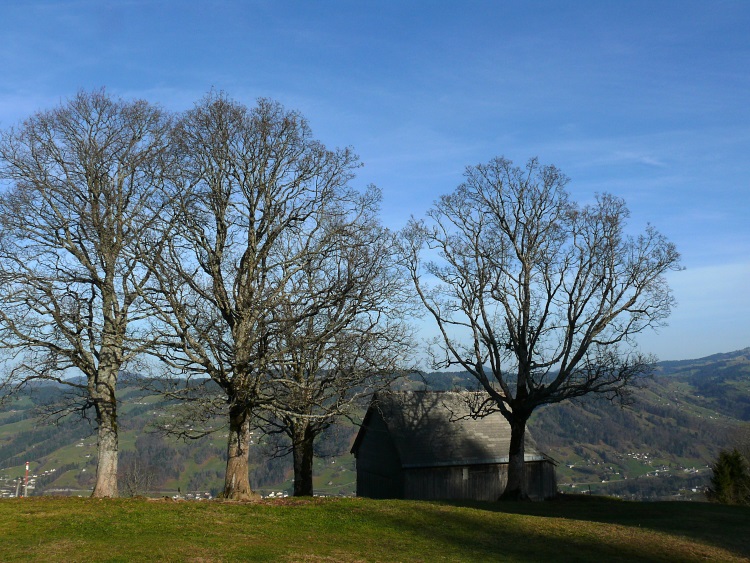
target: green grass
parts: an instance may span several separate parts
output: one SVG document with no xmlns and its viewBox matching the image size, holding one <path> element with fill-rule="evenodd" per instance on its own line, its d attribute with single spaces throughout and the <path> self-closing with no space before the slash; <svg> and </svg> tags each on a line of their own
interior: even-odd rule
<svg viewBox="0 0 750 563">
<path fill-rule="evenodd" d="M 143 499 L 102 500 L 43 497 L 0 501 L 0 561 L 21 561 L 467 561 L 741 561 L 750 558 L 747 524 L 750 519 L 750 509 L 698 503 L 633 503 L 601 498 L 578 497 L 546 503 L 485 503 L 459 504 L 357 499 L 291 499 L 252 503 L 151 501 Z"/>
<path fill-rule="evenodd" d="M 33 430 L 35 423 L 33 420 L 27 419 L 17 421 L 10 424 L 2 424 L 2 433 L 0 433 L 0 439 L 10 439 L 14 434 L 28 431 Z"/>
</svg>

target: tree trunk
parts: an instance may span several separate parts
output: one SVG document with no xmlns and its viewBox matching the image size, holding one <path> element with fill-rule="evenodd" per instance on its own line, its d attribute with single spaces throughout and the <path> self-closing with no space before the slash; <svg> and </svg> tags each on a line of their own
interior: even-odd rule
<svg viewBox="0 0 750 563">
<path fill-rule="evenodd" d="M 88 380 L 88 394 L 96 409 L 98 432 L 98 455 L 96 483 L 91 497 L 109 497 L 113 498 L 118 496 L 118 452 L 119 446 L 116 390 L 120 368 L 123 360 L 123 350 L 124 324 L 118 324 L 112 311 L 118 309 L 110 274 L 108 274 L 105 283 L 106 290 L 102 288 L 102 306 L 104 314 L 104 324 L 102 330 L 102 342 L 99 352 L 99 365 L 95 372 L 87 374 Z"/>
<path fill-rule="evenodd" d="M 313 496 L 313 461 L 314 457 L 313 450 L 314 435 L 308 426 L 303 432 L 299 432 L 300 435 L 293 437 L 294 488 L 293 496 Z"/>
<path fill-rule="evenodd" d="M 506 487 L 498 500 L 529 500 L 527 488 L 525 465 L 524 459 L 525 453 L 525 447 L 524 438 L 527 419 L 523 417 L 520 421 L 515 419 L 509 421 L 511 428 L 511 438 L 509 450 L 508 477 Z"/>
<path fill-rule="evenodd" d="M 117 474 L 118 470 L 118 437 L 117 416 L 114 385 L 110 385 L 95 402 L 98 431 L 98 453 L 96 481 L 92 497 L 118 497 L 118 490 Z"/>
<path fill-rule="evenodd" d="M 231 406 L 229 417 L 229 432 L 227 452 L 227 460 L 224 491 L 222 496 L 226 499 L 239 500 L 247 500 L 257 497 L 250 488 L 248 459 L 250 440 L 250 414 L 245 406 Z"/>
</svg>

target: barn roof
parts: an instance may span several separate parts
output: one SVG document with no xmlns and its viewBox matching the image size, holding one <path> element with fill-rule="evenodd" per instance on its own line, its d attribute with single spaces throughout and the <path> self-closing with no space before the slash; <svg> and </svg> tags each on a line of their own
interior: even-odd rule
<svg viewBox="0 0 750 563">
<path fill-rule="evenodd" d="M 352 448 L 352 453 L 356 454 L 373 417 L 381 416 L 398 452 L 403 468 L 507 463 L 511 432 L 509 424 L 498 411 L 479 418 L 472 416 L 470 404 L 475 404 L 487 395 L 469 392 L 444 392 L 416 391 L 412 392 L 394 392 L 376 395 L 371 404 L 359 433 Z M 551 460 L 546 456 L 538 452 L 527 430 L 526 434 L 525 461 Z"/>
</svg>

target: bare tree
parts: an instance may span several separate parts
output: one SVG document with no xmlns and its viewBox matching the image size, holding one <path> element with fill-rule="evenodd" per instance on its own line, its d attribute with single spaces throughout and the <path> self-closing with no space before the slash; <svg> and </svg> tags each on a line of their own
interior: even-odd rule
<svg viewBox="0 0 750 563">
<path fill-rule="evenodd" d="M 252 497 L 248 471 L 248 453 L 253 415 L 269 400 L 264 391 L 270 373 L 283 357 L 283 351 L 273 348 L 277 333 L 281 328 L 279 312 L 288 300 L 289 284 L 320 245 L 329 244 L 320 234 L 324 224 L 333 221 L 351 195 L 347 187 L 358 161 L 349 149 L 331 151 L 312 138 L 308 124 L 298 113 L 284 110 L 279 104 L 262 98 L 253 110 L 213 92 L 185 114 L 176 127 L 175 144 L 180 148 L 183 184 L 179 188 L 181 206 L 173 211 L 183 228 L 161 255 L 155 269 L 159 289 L 152 298 L 159 312 L 153 319 L 161 326 L 165 347 L 159 358 L 190 381 L 205 377 L 219 389 L 228 412 L 229 432 L 227 468 L 223 496 L 236 499 Z M 215 394 L 200 395 L 197 385 L 186 386 L 187 396 L 209 398 L 208 406 L 215 406 Z"/>
<path fill-rule="evenodd" d="M 581 208 L 571 202 L 565 189 L 568 179 L 554 166 L 543 166 L 532 158 L 523 169 L 498 157 L 487 164 L 467 168 L 464 181 L 453 194 L 441 197 L 428 214 L 428 222 L 412 221 L 404 232 L 404 248 L 410 262 L 411 276 L 421 300 L 440 330 L 432 358 L 439 367 L 459 366 L 475 377 L 488 396 L 485 405 L 500 411 L 511 425 L 508 482 L 502 498 L 526 498 L 524 476 L 524 435 L 527 421 L 536 407 L 599 392 L 614 398 L 624 398 L 629 384 L 651 371 L 654 359 L 638 352 L 632 336 L 663 324 L 674 303 L 664 273 L 678 267 L 679 256 L 674 246 L 652 227 L 633 239 L 624 230 L 629 213 L 623 201 L 611 195 L 599 195 L 594 204 Z M 422 263 L 419 256 L 426 246 L 435 260 Z M 439 282 L 430 288 L 424 282 L 425 273 Z"/>
<path fill-rule="evenodd" d="M 279 353 L 277 362 L 271 368 L 268 389 L 269 398 L 264 407 L 262 416 L 266 422 L 289 437 L 293 459 L 295 496 L 311 496 L 313 491 L 314 440 L 341 417 L 350 417 L 376 392 L 385 388 L 410 369 L 412 345 L 411 328 L 402 320 L 410 302 L 407 292 L 408 277 L 398 266 L 393 249 L 396 245 L 394 235 L 379 225 L 376 217 L 379 192 L 371 188 L 359 201 L 354 200 L 349 214 L 338 213 L 319 233 L 314 252 L 302 256 L 303 262 L 292 266 L 284 296 L 274 314 L 279 326 L 270 343 Z"/>
<path fill-rule="evenodd" d="M 126 495 L 130 497 L 142 496 L 148 493 L 153 487 L 155 480 L 155 475 L 153 469 L 147 461 L 141 455 L 134 455 L 131 459 L 123 461 L 119 481 L 120 490 Z"/>
<path fill-rule="evenodd" d="M 118 101 L 101 92 L 81 93 L 54 110 L 34 114 L 16 129 L 4 131 L 0 145 L 0 176 L 5 182 L 0 199 L 0 347 L 4 348 L 7 371 L 1 383 L 9 389 L 17 389 L 35 380 L 52 380 L 75 389 L 78 402 L 69 404 L 69 410 L 94 408 L 98 435 L 98 467 L 93 497 L 117 497 L 117 464 L 118 450 L 116 389 L 119 371 L 146 346 L 137 326 L 145 313 L 138 295 L 150 277 L 140 258 L 158 251 L 163 170 L 171 119 L 145 101 Z"/>
</svg>

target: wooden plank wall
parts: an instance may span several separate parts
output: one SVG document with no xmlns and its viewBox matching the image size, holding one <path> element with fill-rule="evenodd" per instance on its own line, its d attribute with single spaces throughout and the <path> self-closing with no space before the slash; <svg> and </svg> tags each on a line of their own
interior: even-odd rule
<svg viewBox="0 0 750 563">
<path fill-rule="evenodd" d="M 463 466 L 409 469 L 404 472 L 404 498 L 412 499 L 437 500 L 464 499 L 494 501 L 501 495 L 507 482 L 507 464 L 493 464 L 491 465 Z M 548 462 L 526 462 L 526 478 L 530 497 L 535 500 L 542 500 L 556 495 L 556 485 L 554 465 Z"/>
<path fill-rule="evenodd" d="M 357 481 L 356 490 L 358 496 L 373 498 L 404 498 L 404 478 L 398 453 L 382 417 L 376 412 L 368 422 L 368 427 L 359 448 L 356 461 Z"/>
</svg>

